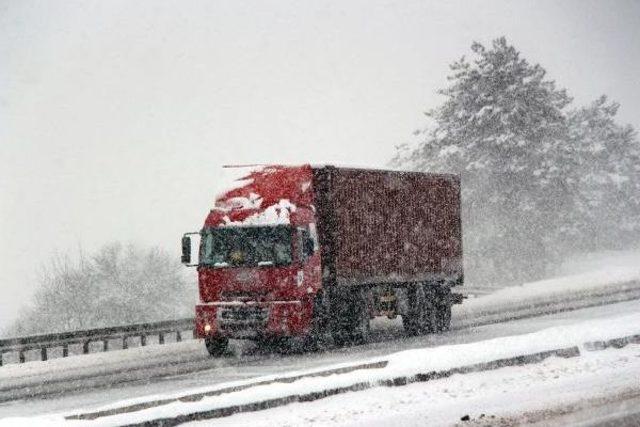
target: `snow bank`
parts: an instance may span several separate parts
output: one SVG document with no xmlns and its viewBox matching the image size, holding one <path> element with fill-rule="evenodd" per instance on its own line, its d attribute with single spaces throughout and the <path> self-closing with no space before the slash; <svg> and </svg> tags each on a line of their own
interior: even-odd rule
<svg viewBox="0 0 640 427">
<path fill-rule="evenodd" d="M 558 272 L 558 276 L 564 276 L 599 271 L 610 269 L 632 269 L 640 266 L 640 251 L 603 251 L 599 252 L 589 253 L 572 257 L 563 263 Z"/>
<path fill-rule="evenodd" d="M 285 425 L 348 426 L 409 427 L 467 425 L 475 426 L 536 425 L 577 425 L 583 422 L 588 424 L 596 419 L 600 405 L 628 395 L 629 390 L 640 390 L 637 377 L 640 370 L 640 345 L 630 345 L 622 349 L 612 349 L 591 353 L 579 358 L 549 358 L 538 364 L 503 368 L 497 371 L 488 371 L 452 376 L 442 380 L 410 384 L 404 387 L 375 388 L 345 395 L 339 395 L 312 402 L 296 403 L 255 413 L 244 413 L 205 422 L 188 423 L 183 426 L 274 426 Z M 554 415 L 570 412 L 572 417 L 557 420 Z M 585 407 L 584 417 L 575 417 L 575 411 Z M 470 422 L 459 422 L 463 415 L 470 415 Z"/>
<path fill-rule="evenodd" d="M 605 268 L 586 273 L 527 283 L 522 285 L 505 288 L 488 295 L 473 299 L 469 299 L 464 302 L 463 309 L 471 311 L 490 307 L 511 306 L 515 303 L 523 302 L 531 304 L 544 299 L 566 295 L 586 294 L 591 292 L 609 289 L 631 289 L 640 286 L 640 263 L 633 266 L 623 265 Z"/>
</svg>

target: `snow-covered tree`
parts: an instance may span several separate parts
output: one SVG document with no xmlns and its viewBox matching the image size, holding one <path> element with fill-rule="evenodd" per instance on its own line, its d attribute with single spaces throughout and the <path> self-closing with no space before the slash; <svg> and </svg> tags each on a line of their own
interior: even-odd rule
<svg viewBox="0 0 640 427">
<path fill-rule="evenodd" d="M 606 96 L 602 96 L 588 106 L 571 111 L 568 116 L 568 140 L 574 151 L 567 153 L 571 158 L 571 183 L 574 187 L 572 204 L 573 222 L 564 224 L 562 240 L 574 242 L 578 249 L 584 250 L 627 245 L 638 239 L 640 231 L 640 145 L 633 127 L 620 125 L 614 120 L 620 104 L 609 102 Z"/>
<path fill-rule="evenodd" d="M 586 109 L 568 110 L 572 100 L 564 89 L 558 89 L 540 65 L 530 63 L 504 38 L 498 38 L 488 48 L 478 43 L 472 44 L 473 60 L 461 59 L 452 64 L 448 87 L 438 92 L 445 98 L 442 105 L 426 113 L 429 123 L 424 130 L 417 132 L 418 142 L 416 146 L 402 146 L 393 163 L 412 170 L 452 172 L 461 174 L 463 186 L 463 216 L 465 235 L 465 254 L 470 277 L 476 281 L 510 282 L 542 277 L 561 251 L 569 247 L 562 239 L 573 238 L 574 250 L 585 246 L 577 236 L 587 236 L 586 229 L 600 223 L 588 206 L 589 199 L 598 198 L 597 205 L 604 209 L 604 199 L 611 197 L 620 201 L 637 182 L 637 163 L 621 159 L 633 152 L 636 159 L 638 144 L 632 129 L 616 125 L 613 120 L 617 107 L 602 98 Z M 593 148 L 602 145 L 603 152 Z M 592 167 L 598 172 L 589 173 Z"/>
<path fill-rule="evenodd" d="M 112 243 L 104 246 L 89 258 L 82 253 L 74 263 L 68 256 L 58 256 L 42 271 L 39 287 L 35 294 L 31 307 L 24 309 L 8 333 L 15 335 L 80 330 L 90 328 L 173 319 L 192 315 L 196 289 L 194 285 L 187 284 L 182 273 L 182 265 L 163 251 L 156 248 L 145 249 L 131 244 Z"/>
</svg>

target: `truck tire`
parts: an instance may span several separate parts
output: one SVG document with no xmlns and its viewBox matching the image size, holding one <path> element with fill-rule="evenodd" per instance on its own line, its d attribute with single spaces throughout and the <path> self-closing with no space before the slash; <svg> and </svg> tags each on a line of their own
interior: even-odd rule
<svg viewBox="0 0 640 427">
<path fill-rule="evenodd" d="M 436 295 L 437 295 L 437 332 L 442 332 L 450 330 L 451 315 L 452 301 L 451 293 L 451 289 L 445 286 L 438 288 Z"/>
<path fill-rule="evenodd" d="M 409 308 L 408 313 L 402 316 L 403 326 L 406 332 L 410 335 L 419 335 L 436 331 L 437 325 L 438 315 L 435 303 L 435 293 L 431 291 L 428 285 L 424 284 L 417 284 L 409 288 L 407 293 Z"/>
<path fill-rule="evenodd" d="M 332 337 L 336 346 L 341 347 L 351 344 L 362 344 L 367 343 L 370 339 L 370 315 L 367 302 L 367 290 L 362 290 L 351 294 L 352 298 L 348 300 L 346 304 L 343 300 L 342 311 L 340 309 L 339 322 L 334 323 L 332 330 Z"/>
<path fill-rule="evenodd" d="M 422 298 L 416 287 L 409 287 L 407 290 L 407 297 L 408 309 L 407 313 L 402 314 L 402 322 L 406 333 L 410 335 L 420 335 L 420 330 L 419 326 L 421 315 L 422 317 L 421 302 Z"/>
<path fill-rule="evenodd" d="M 354 323 L 355 314 L 352 310 L 342 309 L 336 319 L 332 322 L 331 333 L 335 346 L 340 347 L 348 346 L 353 340 L 353 334 L 355 326 Z"/>
<path fill-rule="evenodd" d="M 425 284 L 424 286 L 425 300 L 422 328 L 423 333 L 432 333 L 437 332 L 438 324 L 438 309 L 436 297 L 436 293 L 433 287 L 429 285 Z"/>
<path fill-rule="evenodd" d="M 438 321 L 437 332 L 443 332 L 450 330 L 451 314 L 451 304 L 446 304 L 438 306 Z"/>
<path fill-rule="evenodd" d="M 345 332 L 341 331 L 332 331 L 332 336 L 334 343 L 335 347 L 343 347 L 347 345 L 348 341 L 349 341 L 348 336 Z"/>
<path fill-rule="evenodd" d="M 316 344 L 315 340 L 312 335 L 307 335 L 305 336 L 297 336 L 285 337 L 279 340 L 279 349 L 281 353 L 286 354 L 302 354 L 311 351 L 315 351 L 316 347 L 315 344 Z"/>
<path fill-rule="evenodd" d="M 311 333 L 306 337 L 304 345 L 305 351 L 317 351 L 326 349 L 328 347 L 329 326 L 329 311 L 328 304 L 322 291 L 319 291 L 314 298 L 313 310 L 313 314 Z"/>
<path fill-rule="evenodd" d="M 215 357 L 219 357 L 223 355 L 227 348 L 228 344 L 228 338 L 222 337 L 205 337 L 205 345 L 210 356 Z"/>
<path fill-rule="evenodd" d="M 352 336 L 352 341 L 357 344 L 365 344 L 369 342 L 371 337 L 370 320 L 370 314 L 365 301 L 363 303 L 359 308 L 355 324 L 351 334 Z"/>
</svg>

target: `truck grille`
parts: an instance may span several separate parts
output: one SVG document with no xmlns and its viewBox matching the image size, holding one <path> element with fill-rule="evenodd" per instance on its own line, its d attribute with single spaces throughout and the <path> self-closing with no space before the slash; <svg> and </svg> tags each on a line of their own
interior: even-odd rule
<svg viewBox="0 0 640 427">
<path fill-rule="evenodd" d="M 252 336 L 257 334 L 264 330 L 266 326 L 268 318 L 268 308 L 255 306 L 231 306 L 227 307 L 220 307 L 218 311 L 218 319 L 220 330 L 231 333 L 232 335 L 240 337 L 245 336 Z"/>
</svg>

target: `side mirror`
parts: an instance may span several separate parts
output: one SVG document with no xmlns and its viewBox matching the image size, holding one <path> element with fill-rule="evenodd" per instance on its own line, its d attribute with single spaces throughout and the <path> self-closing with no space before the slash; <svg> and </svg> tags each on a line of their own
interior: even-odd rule
<svg viewBox="0 0 640 427">
<path fill-rule="evenodd" d="M 182 251 L 181 262 L 184 264 L 191 264 L 191 238 L 186 235 L 182 237 Z"/>
</svg>

